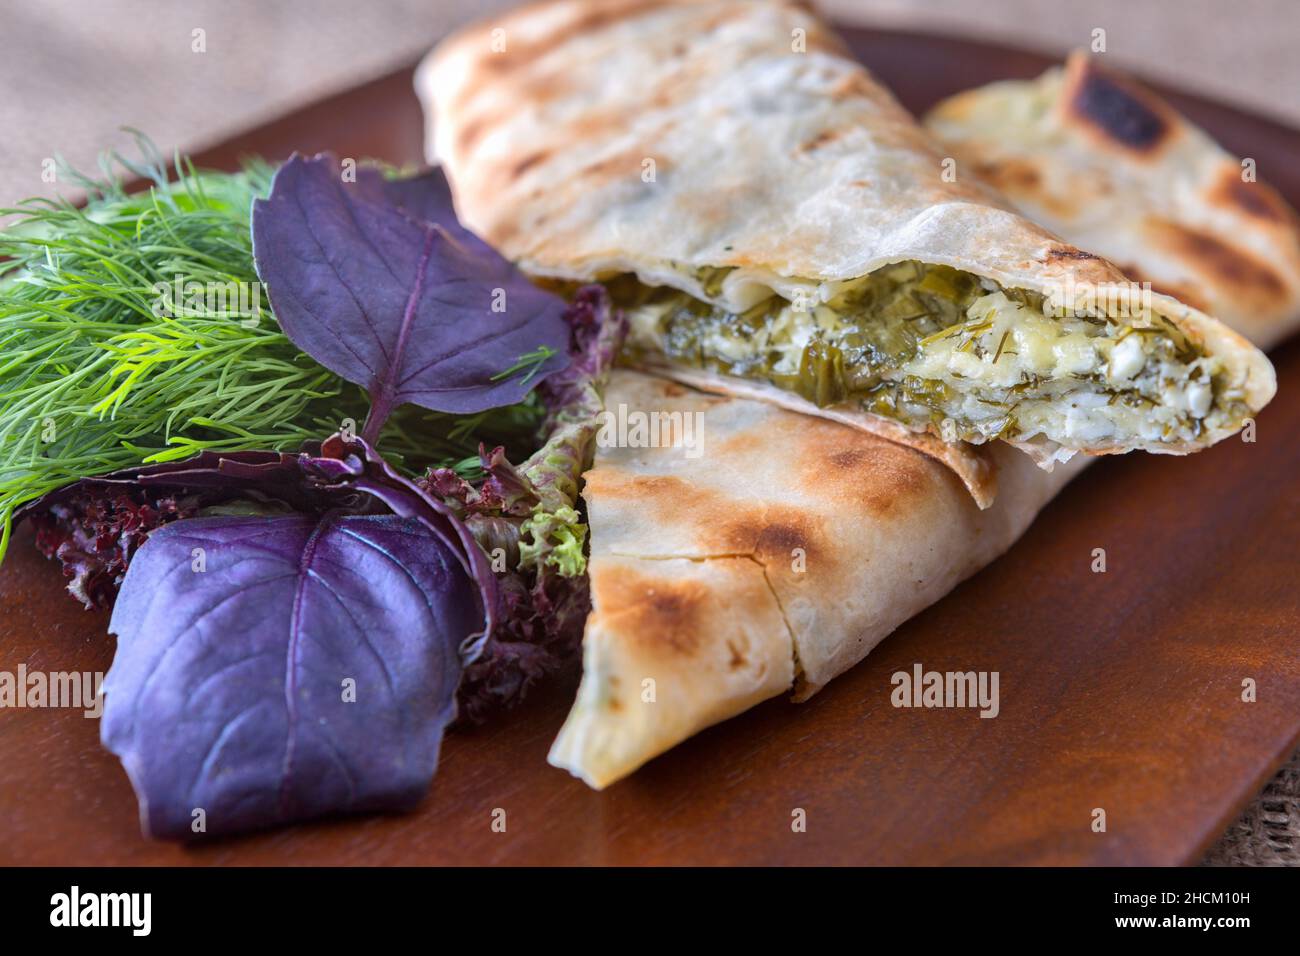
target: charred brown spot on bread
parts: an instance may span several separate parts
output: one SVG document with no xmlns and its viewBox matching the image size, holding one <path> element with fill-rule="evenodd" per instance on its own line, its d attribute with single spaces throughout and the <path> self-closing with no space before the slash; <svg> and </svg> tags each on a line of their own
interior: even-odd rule
<svg viewBox="0 0 1300 956">
<path fill-rule="evenodd" d="M 753 460 L 762 454 L 764 449 L 770 447 L 768 438 L 756 430 L 747 430 L 728 435 L 711 444 L 711 453 L 717 455 L 720 460 Z"/>
<path fill-rule="evenodd" d="M 1048 249 L 1045 261 L 1050 263 L 1063 260 L 1082 261 L 1104 261 L 1098 256 L 1078 249 L 1067 244 Z"/>
<path fill-rule="evenodd" d="M 593 162 L 583 167 L 575 174 L 576 178 L 594 188 L 610 180 L 626 179 L 641 185 L 645 160 L 653 160 L 656 164 L 655 170 L 657 176 L 663 175 L 667 167 L 663 159 L 655 157 L 652 151 L 640 149 L 626 150 Z"/>
<path fill-rule="evenodd" d="M 975 167 L 975 173 L 1008 193 L 1016 194 L 1024 193 L 1034 189 L 1041 183 L 1041 175 L 1038 169 L 1030 162 L 1020 159 L 1011 158 L 1003 160 L 989 160 L 977 163 Z"/>
<path fill-rule="evenodd" d="M 869 98 L 874 98 L 880 93 L 865 72 L 854 70 L 843 77 L 828 91 L 832 99 L 843 99 L 858 96 Z"/>
<path fill-rule="evenodd" d="M 500 74 L 512 72 L 519 67 L 532 62 L 571 40 L 573 36 L 590 35 L 613 23 L 660 9 L 662 5 L 660 0 L 604 0 L 580 8 L 580 15 L 564 22 L 557 23 L 551 32 L 537 39 L 525 41 L 517 36 L 517 31 L 509 30 L 509 20 L 505 20 L 505 47 L 498 52 L 489 52 L 482 57 L 481 65 L 493 72 Z M 484 49 L 492 51 L 488 34 L 481 39 Z"/>
<path fill-rule="evenodd" d="M 1125 264 L 1118 266 L 1127 278 L 1135 282 L 1148 284 L 1153 292 L 1169 296 L 1185 304 L 1206 312 L 1211 311 L 1209 305 L 1203 298 L 1199 289 L 1187 283 L 1171 283 L 1154 280 L 1135 264 Z"/>
<path fill-rule="evenodd" d="M 1151 290 L 1158 294 L 1166 295 L 1177 300 L 1182 303 L 1204 312 L 1211 312 L 1211 305 L 1203 297 L 1200 290 L 1194 286 L 1186 283 L 1150 282 Z"/>
<path fill-rule="evenodd" d="M 692 493 L 694 489 L 692 483 L 684 479 L 670 475 L 634 475 L 631 480 L 636 491 L 649 497 L 673 497 L 680 501 L 682 495 Z"/>
<path fill-rule="evenodd" d="M 793 551 L 798 548 L 811 561 L 813 556 L 828 553 L 824 545 L 828 532 L 823 519 L 814 513 L 796 507 L 761 504 L 744 499 L 728 497 L 726 507 L 709 509 L 716 518 L 701 529 L 706 549 L 713 554 L 751 557 L 766 565 L 771 563 L 788 568 Z"/>
<path fill-rule="evenodd" d="M 545 160 L 548 155 L 548 151 L 542 150 L 531 153 L 520 160 L 510 167 L 509 176 L 510 180 L 516 180 L 523 176 L 526 172 Z"/>
<path fill-rule="evenodd" d="M 747 658 L 743 652 L 732 640 L 728 639 L 726 643 L 730 656 L 728 663 L 729 670 L 737 670 L 744 667 L 748 662 Z"/>
<path fill-rule="evenodd" d="M 901 512 L 911 503 L 936 491 L 938 483 L 937 476 L 951 474 L 947 468 L 918 451 L 838 424 L 826 422 L 817 424 L 827 427 L 809 428 L 801 440 L 801 456 L 805 464 L 799 477 L 830 500 L 843 501 L 845 509 L 878 517 Z"/>
<path fill-rule="evenodd" d="M 870 460 L 871 456 L 865 449 L 858 447 L 850 447 L 834 452 L 828 459 L 829 463 L 837 470 L 854 469 L 860 467 Z"/>
<path fill-rule="evenodd" d="M 1128 279 L 1139 283 L 1150 281 L 1143 271 L 1135 264 L 1127 263 L 1129 264 L 1116 264 Z"/>
<path fill-rule="evenodd" d="M 1147 228 L 1160 246 L 1196 268 L 1196 272 L 1252 298 L 1259 297 L 1270 299 L 1286 295 L 1286 284 L 1271 266 L 1251 253 L 1230 244 L 1209 233 L 1166 220 L 1155 219 L 1148 222 Z"/>
<path fill-rule="evenodd" d="M 458 131 L 458 137 L 457 148 L 465 154 L 471 153 L 480 139 L 487 131 L 491 123 L 486 117 L 480 117 L 467 121 Z"/>
<path fill-rule="evenodd" d="M 703 604 L 709 600 L 707 589 L 697 582 L 674 582 L 670 584 L 662 582 L 646 584 L 640 591 L 641 604 L 632 612 L 642 619 L 642 625 L 637 630 L 667 644 L 679 653 L 690 654 L 696 649 L 701 631 L 699 624 Z"/>
<path fill-rule="evenodd" d="M 811 138 L 803 143 L 799 147 L 799 151 L 805 153 L 813 152 L 833 142 L 841 137 L 842 131 L 834 129 L 827 129 L 821 131 Z"/>
<path fill-rule="evenodd" d="M 759 531 L 755 552 L 757 557 L 787 560 L 797 551 L 801 551 L 805 556 L 812 554 L 817 549 L 815 545 L 818 536 L 809 519 L 804 516 L 780 519 L 764 524 Z"/>
<path fill-rule="evenodd" d="M 957 477 L 945 468 L 918 454 L 905 459 L 891 461 L 888 466 L 869 473 L 870 479 L 861 483 L 857 491 L 857 499 L 868 512 L 877 516 L 898 515 L 903 514 L 913 502 L 931 491 L 936 483 L 935 479 L 936 471 L 956 482 Z"/>
<path fill-rule="evenodd" d="M 699 551 L 710 554 L 749 555 L 754 548 L 755 534 L 743 538 L 733 533 L 737 520 L 742 524 L 760 518 L 762 512 L 734 494 L 671 475 L 636 475 L 619 466 L 602 464 L 587 473 L 583 493 L 587 501 L 634 510 L 640 522 L 651 528 L 668 527 L 696 542 Z"/>
<path fill-rule="evenodd" d="M 1086 58 L 1071 64 L 1075 73 L 1073 89 L 1069 101 L 1069 112 L 1114 144 L 1134 152 L 1149 153 L 1154 151 L 1171 135 L 1171 125 L 1158 101 L 1135 84 L 1103 70 Z"/>
<path fill-rule="evenodd" d="M 689 481 L 672 475 L 641 475 L 629 473 L 620 467 L 598 467 L 587 473 L 584 485 L 590 494 L 607 499 L 621 499 L 638 500 L 646 507 L 653 508 L 661 503 L 667 507 L 677 507 L 684 498 L 697 497 L 702 492 Z"/>
<path fill-rule="evenodd" d="M 1208 198 L 1212 204 L 1237 210 L 1262 221 L 1274 223 L 1296 223 L 1296 215 L 1286 202 L 1273 188 L 1262 182 L 1247 182 L 1242 179 L 1240 167 L 1230 164 L 1225 166 L 1217 181 L 1210 188 Z"/>
<path fill-rule="evenodd" d="M 708 605 L 712 599 L 707 584 L 697 580 L 669 578 L 640 573 L 625 565 L 593 570 L 593 592 L 599 595 L 599 604 L 612 609 L 619 622 L 616 629 L 642 643 L 670 649 L 679 656 L 693 656 L 699 648 L 701 639 L 708 637 Z"/>
<path fill-rule="evenodd" d="M 1101 287 L 1124 282 L 1126 277 L 1109 259 L 1063 244 L 1049 245 L 1040 259 L 1025 261 L 1020 267 L 1027 271 L 1045 270 L 1048 275 L 1056 280 Z"/>
</svg>

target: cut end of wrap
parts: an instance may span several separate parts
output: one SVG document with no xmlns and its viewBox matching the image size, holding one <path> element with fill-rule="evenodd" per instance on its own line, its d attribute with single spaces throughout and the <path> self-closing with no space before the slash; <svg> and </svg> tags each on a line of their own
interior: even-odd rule
<svg viewBox="0 0 1300 956">
<path fill-rule="evenodd" d="M 634 771 L 641 764 L 637 763 L 628 764 L 616 756 L 616 748 L 609 746 L 613 741 L 605 739 L 598 722 L 575 710 L 569 716 L 552 746 L 547 758 L 551 765 L 567 771 L 595 790 L 600 790 Z"/>
<path fill-rule="evenodd" d="M 786 692 L 794 683 L 794 654 L 791 636 L 759 563 L 746 557 L 688 558 L 643 558 L 607 554 L 591 562 L 593 611 L 587 623 L 583 649 L 583 677 L 572 709 L 547 758 L 598 790 L 616 781 L 705 728 L 743 712 L 759 702 Z"/>
</svg>

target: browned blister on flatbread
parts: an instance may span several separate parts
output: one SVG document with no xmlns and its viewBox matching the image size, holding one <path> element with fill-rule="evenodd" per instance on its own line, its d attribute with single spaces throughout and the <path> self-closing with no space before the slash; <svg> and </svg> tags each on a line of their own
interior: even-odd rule
<svg viewBox="0 0 1300 956">
<path fill-rule="evenodd" d="M 1083 247 L 1109 257 L 1128 276 L 1214 316 L 1263 348 L 1278 342 L 1300 325 L 1300 220 L 1277 191 L 1257 177 L 1268 173 L 1228 153 L 1155 93 L 1100 64 L 1099 59 L 1077 51 L 1062 69 L 1052 69 L 1036 80 L 1000 82 L 959 94 L 940 104 L 926 117 L 927 124 L 959 161 L 998 188 L 1026 214 Z"/>
<path fill-rule="evenodd" d="M 1162 153 L 1174 137 L 1179 119 L 1164 103 L 1141 88 L 1118 76 L 1090 66 L 1088 59 L 1081 59 L 1082 67 L 1071 72 L 1062 93 L 1062 107 L 1076 127 L 1091 134 L 1097 146 L 1151 162 L 1158 162 Z"/>
</svg>

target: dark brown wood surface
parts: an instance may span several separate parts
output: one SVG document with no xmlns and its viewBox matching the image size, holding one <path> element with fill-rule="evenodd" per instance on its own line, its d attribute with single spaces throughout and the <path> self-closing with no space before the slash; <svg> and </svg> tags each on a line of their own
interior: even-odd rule
<svg viewBox="0 0 1300 956">
<path fill-rule="evenodd" d="M 431 793 L 419 811 L 405 816 L 340 820 L 187 849 L 141 839 L 132 790 L 118 762 L 98 745 L 98 722 L 71 710 L 0 710 L 0 864 L 421 864 L 1188 863 L 1196 860 L 1292 750 L 1300 733 L 1300 450 L 1300 341 L 1275 353 L 1281 394 L 1259 417 L 1257 443 L 1231 440 L 1189 459 L 1135 455 L 1100 462 L 1056 499 L 1012 552 L 888 638 L 867 660 L 803 706 L 776 699 L 702 734 L 600 794 L 544 763 L 574 686 L 555 686 L 489 727 L 449 737 Z M 200 156 L 207 165 L 229 166 L 249 152 L 278 158 L 297 148 L 412 162 L 420 158 L 421 118 L 406 70 L 295 114 Z M 113 652 L 104 614 L 85 613 L 62 592 L 62 580 L 21 535 L 0 574 L 0 670 L 108 670 Z M 945 95 L 992 79 L 1035 76 L 1049 61 L 1038 55 L 922 35 L 860 31 L 848 35 L 873 70 L 916 112 Z M 1174 95 L 1176 103 L 1300 205 L 1300 133 L 1205 102 Z M 1001 676 L 1001 715 L 985 721 L 969 710 L 904 710 L 889 705 L 890 675 L 917 662 L 933 670 L 997 670 Z M 1106 548 L 1108 573 L 1091 573 L 1092 550 Z M 1258 702 L 1241 702 L 1244 678 L 1258 683 Z M 1093 809 L 1106 810 L 1107 832 L 1091 831 Z M 807 832 L 791 832 L 794 809 L 806 811 Z M 497 808 L 506 810 L 506 833 L 490 828 Z"/>
</svg>

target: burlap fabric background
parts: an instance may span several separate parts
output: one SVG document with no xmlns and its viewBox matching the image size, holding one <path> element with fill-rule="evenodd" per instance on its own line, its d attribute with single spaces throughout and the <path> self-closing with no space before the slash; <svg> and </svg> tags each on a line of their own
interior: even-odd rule
<svg viewBox="0 0 1300 956">
<path fill-rule="evenodd" d="M 41 179 L 42 160 L 59 154 L 80 168 L 91 168 L 99 149 L 130 143 L 119 127 L 129 125 L 147 131 L 163 149 L 201 147 L 334 91 L 349 87 L 413 59 L 456 24 L 513 5 L 509 0 L 175 0 L 58 0 L 1 0 L 0 11 L 0 191 L 0 206 L 50 189 Z M 839 19 L 980 37 L 1056 53 L 1087 42 L 1094 27 L 1107 29 L 1108 57 L 1143 74 L 1300 125 L 1300 59 L 1294 52 L 1300 33 L 1300 4 L 1289 0 L 1060 0 L 821 0 L 820 6 Z M 1206 864 L 1300 864 L 1300 757 L 1298 753 L 1206 856 Z M 206 52 L 194 52 L 194 30 L 203 30 Z"/>
</svg>

